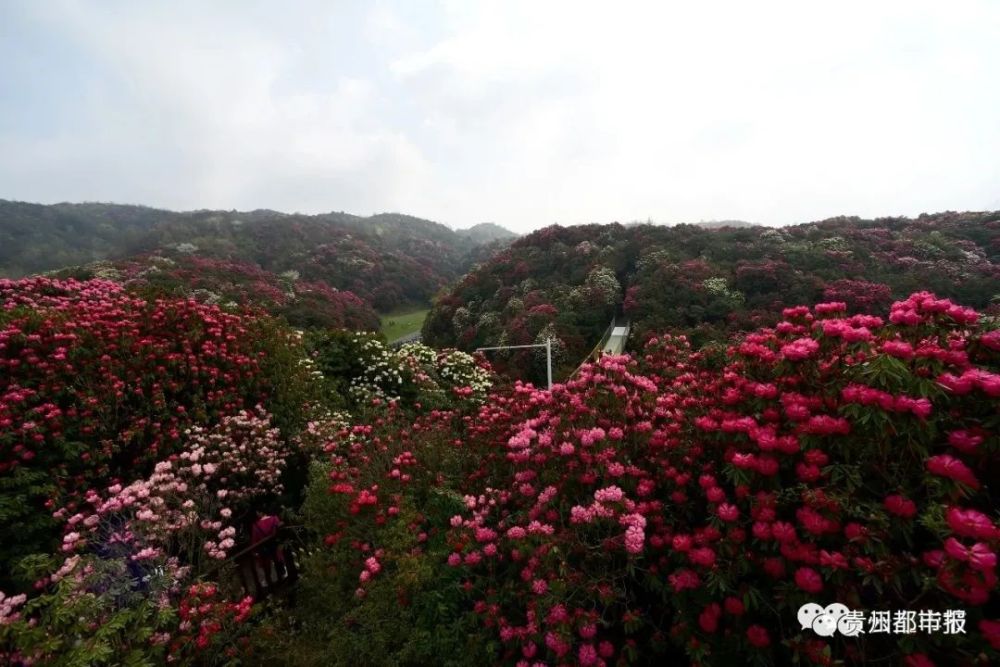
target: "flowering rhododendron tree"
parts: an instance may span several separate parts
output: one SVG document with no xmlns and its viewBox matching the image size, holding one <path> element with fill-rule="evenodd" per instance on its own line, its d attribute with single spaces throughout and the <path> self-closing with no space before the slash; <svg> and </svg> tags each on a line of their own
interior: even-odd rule
<svg viewBox="0 0 1000 667">
<path fill-rule="evenodd" d="M 212 429 L 193 427 L 184 433 L 188 443 L 181 453 L 157 464 L 151 476 L 128 485 L 114 484 L 102 494 L 89 489 L 75 515 L 64 507 L 54 514 L 66 522 L 62 549 L 67 555 L 59 569 L 40 568 L 35 588 L 46 592 L 28 601 L 24 595 L 5 598 L 0 624 L 12 626 L 0 632 L 0 657 L 32 663 L 99 661 L 103 651 L 112 651 L 113 657 L 159 656 L 169 662 L 216 664 L 223 659 L 234 658 L 243 650 L 232 642 L 250 613 L 254 599 L 245 596 L 237 602 L 223 598 L 215 585 L 204 581 L 188 584 L 197 571 L 205 572 L 207 563 L 223 560 L 236 545 L 236 517 L 256 499 L 281 492 L 281 475 L 290 451 L 261 409 L 226 417 Z M 99 641 L 85 641 L 86 632 L 110 624 L 116 629 L 127 626 L 135 637 L 101 636 Z M 45 640 L 53 631 L 77 640 L 74 647 Z M 80 623 L 66 625 L 63 619 L 71 609 Z"/>
<path fill-rule="evenodd" d="M 248 616 L 251 600 L 227 601 L 211 592 L 214 601 L 191 604 L 187 626 L 174 621 L 193 578 L 215 569 L 237 547 L 238 525 L 254 508 L 284 491 L 288 461 L 309 457 L 296 434 L 311 403 L 309 370 L 299 336 L 266 317 L 178 299 L 143 300 L 111 282 L 37 279 L 0 282 L 0 515 L 3 519 L 0 653 L 7 661 L 43 664 L 87 664 L 161 655 L 172 640 L 171 655 L 201 661 L 212 646 L 230 644 L 229 626 L 240 626 Z"/>
<path fill-rule="evenodd" d="M 65 553 L 94 554 L 103 559 L 120 558 L 133 570 L 169 570 L 178 586 L 188 580 L 195 569 L 205 570 L 208 562 L 225 559 L 236 545 L 236 519 L 246 514 L 255 500 L 281 493 L 281 476 L 290 452 L 264 411 L 246 412 L 224 418 L 220 424 L 208 430 L 195 427 L 187 431 L 188 444 L 180 454 L 157 464 L 152 475 L 127 486 L 114 484 L 101 494 L 90 490 L 85 497 L 85 509 L 72 515 L 64 508 L 54 514 L 66 522 L 62 548 Z M 81 556 L 67 558 L 67 563 Z"/>
<path fill-rule="evenodd" d="M 305 368 L 298 368 L 297 340 L 264 317 L 226 312 L 217 307 L 179 299 L 144 300 L 129 293 L 116 283 L 98 280 L 84 282 L 36 278 L 17 281 L 0 280 L 0 512 L 0 578 L 6 579 L 17 556 L 46 550 L 55 536 L 54 524 L 45 518 L 62 505 L 72 510 L 88 490 L 149 475 L 154 465 L 183 450 L 186 428 L 211 426 L 224 417 L 264 401 L 284 426 L 293 426 L 301 409 L 300 387 Z"/>
<path fill-rule="evenodd" d="M 372 404 L 380 405 L 387 401 L 400 401 L 409 409 L 422 410 L 448 407 L 457 401 L 473 404 L 482 403 L 494 381 L 488 363 L 467 353 L 455 350 L 438 351 L 419 343 L 408 343 L 394 350 L 373 334 L 333 331 L 309 336 L 313 353 L 312 368 L 321 382 L 329 378 L 329 392 L 336 394 L 346 393 L 351 399 L 348 406 L 356 412 L 363 411 Z"/>
<path fill-rule="evenodd" d="M 179 624 L 177 633 L 171 641 L 167 663 L 185 663 L 190 657 L 198 656 L 199 660 L 208 664 L 219 664 L 225 659 L 235 659 L 247 645 L 249 640 L 244 636 L 233 642 L 234 629 L 245 622 L 251 616 L 253 599 L 248 596 L 234 602 L 224 599 L 214 584 L 202 582 L 190 585 L 178 607 Z"/>
<path fill-rule="evenodd" d="M 309 492 L 301 512 L 306 527 L 319 538 L 319 547 L 302 558 L 302 580 L 295 607 L 273 620 L 255 648 L 272 661 L 329 662 L 363 664 L 492 664 L 489 638 L 483 636 L 460 590 L 459 572 L 446 566 L 448 521 L 463 505 L 455 486 L 474 468 L 468 453 L 458 446 L 454 436 L 468 419 L 467 403 L 456 399 L 456 410 L 428 410 L 415 418 L 398 400 L 384 404 L 368 423 L 320 422 L 310 426 L 310 438 L 324 437 L 326 457 L 312 464 Z"/>
<path fill-rule="evenodd" d="M 437 580 L 462 590 L 487 634 L 479 642 L 499 642 L 494 660 L 507 664 L 617 664 L 673 658 L 698 664 L 891 661 L 903 654 L 913 664 L 988 664 L 997 660 L 997 551 L 1000 547 L 993 460 L 1000 445 L 1000 345 L 976 312 L 923 292 L 892 305 L 889 316 L 849 315 L 844 302 L 789 308 L 776 326 L 735 338 L 726 350 L 693 351 L 683 336 L 652 337 L 640 358 L 608 357 L 548 392 L 525 385 L 491 396 L 475 415 L 420 420 L 399 430 L 389 421 L 352 427 L 331 443 L 332 467 L 322 469 L 333 505 L 324 509 L 328 572 L 334 572 L 342 596 L 353 593 L 355 604 L 339 612 L 368 628 L 373 597 L 399 593 L 411 610 L 380 608 L 395 618 L 427 603 L 429 592 L 406 587 L 402 578 L 415 560 L 439 558 Z M 795 611 L 806 602 L 839 603 L 856 610 L 962 609 L 967 615 L 966 634 L 923 633 L 826 639 L 798 626 Z M 450 462 L 435 474 L 427 456 Z M 461 606 L 451 601 L 450 618 L 457 624 Z"/>
<path fill-rule="evenodd" d="M 30 596 L 22 594 L 4 599 L 0 592 L 0 663 L 14 665 L 124 664 L 165 657 L 163 645 L 177 626 L 175 614 L 168 600 L 177 589 L 176 569 L 163 562 L 162 566 L 137 569 L 128 559 L 87 556 L 67 558 L 57 570 L 53 558 L 34 557 L 28 567 L 34 574 L 48 573 L 39 586 L 44 592 Z"/>
<path fill-rule="evenodd" d="M 186 432 L 188 443 L 180 454 L 157 464 L 151 476 L 128 485 L 113 484 L 103 494 L 93 491 L 87 492 L 84 503 L 72 517 L 66 507 L 56 511 L 55 517 L 66 521 L 62 550 L 68 552 L 109 548 L 112 544 L 131 560 L 148 560 L 169 553 L 183 553 L 187 563 L 197 563 L 201 551 L 211 559 L 223 560 L 236 544 L 236 519 L 248 510 L 253 499 L 278 494 L 282 491 L 281 476 L 289 451 L 265 413 L 244 412 L 223 419 L 219 425 L 207 430 L 195 426 Z"/>
</svg>

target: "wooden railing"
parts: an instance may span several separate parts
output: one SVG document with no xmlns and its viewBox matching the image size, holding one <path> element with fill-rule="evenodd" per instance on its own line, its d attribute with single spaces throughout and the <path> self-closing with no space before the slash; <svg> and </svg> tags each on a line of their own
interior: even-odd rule
<svg viewBox="0 0 1000 667">
<path fill-rule="evenodd" d="M 258 601 L 291 587 L 299 578 L 300 569 L 297 561 L 298 553 L 301 542 L 297 527 L 281 527 L 277 532 L 258 542 L 249 545 L 231 556 L 218 566 L 202 575 L 201 579 L 216 579 L 231 573 L 241 589 L 243 595 L 249 595 Z"/>
</svg>

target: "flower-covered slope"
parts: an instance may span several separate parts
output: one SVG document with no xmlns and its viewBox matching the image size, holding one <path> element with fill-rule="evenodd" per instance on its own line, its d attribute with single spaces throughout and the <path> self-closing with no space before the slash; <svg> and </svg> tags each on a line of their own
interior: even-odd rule
<svg viewBox="0 0 1000 667">
<path fill-rule="evenodd" d="M 337 589 L 355 602 L 328 611 L 355 630 L 337 635 L 347 652 L 353 635 L 407 652 L 413 649 L 376 628 L 389 598 L 399 600 L 397 629 L 437 604 L 439 627 L 461 627 L 461 609 L 472 607 L 480 620 L 479 648 L 498 641 L 492 660 L 505 664 L 646 664 L 662 658 L 697 664 L 824 664 L 906 660 L 908 664 L 994 664 L 1000 656 L 1000 621 L 997 614 L 998 470 L 994 463 L 1000 447 L 1000 330 L 975 311 L 922 291 L 893 304 L 889 313 L 850 315 L 844 302 L 786 309 L 777 325 L 732 341 L 728 348 L 693 352 L 684 336 L 652 336 L 639 358 L 608 357 L 550 392 L 519 384 L 511 393 L 493 395 L 474 416 L 444 413 L 400 429 L 396 420 L 343 431 L 330 441 L 330 481 L 310 494 L 317 528 L 326 529 L 329 555 L 313 578 L 326 598 Z M 795 611 L 806 602 L 836 602 L 858 610 L 962 610 L 966 615 L 965 634 L 869 635 L 862 641 L 828 640 L 798 626 Z M 414 559 L 437 572 L 422 589 Z M 444 599 L 454 606 L 442 621 Z"/>
<path fill-rule="evenodd" d="M 251 306 L 261 308 L 271 314 L 285 318 L 292 326 L 303 328 L 328 328 L 375 331 L 379 328 L 378 316 L 369 304 L 353 293 L 330 287 L 325 281 L 305 281 L 296 270 L 277 275 L 252 264 L 176 252 L 170 252 L 136 257 L 115 263 L 101 262 L 84 267 L 57 272 L 80 278 L 98 278 L 114 280 L 135 291 L 193 298 L 204 303 L 228 306 Z"/>
<path fill-rule="evenodd" d="M 294 332 L 259 311 L 225 310 L 193 300 L 173 298 L 144 299 L 113 281 L 38 278 L 0 282 L 0 514 L 0 662 L 7 664 L 220 664 L 250 657 L 250 616 L 262 608 L 240 590 L 230 558 L 247 547 L 256 513 L 274 513 L 279 502 L 295 511 L 305 470 L 334 434 L 351 427 L 346 413 L 331 410 L 345 405 L 379 423 L 381 412 L 407 419 L 433 405 L 479 405 L 491 387 L 491 373 L 466 353 L 432 350 L 416 343 L 390 352 L 376 337 L 341 330 Z"/>
<path fill-rule="evenodd" d="M 523 384 L 495 390 L 487 368 L 470 355 L 413 345 L 392 351 L 368 335 L 314 331 L 300 337 L 261 313 L 233 312 L 185 298 L 142 299 L 113 281 L 0 280 L 0 504 L 5 591 L 0 594 L 0 659 L 44 664 L 112 662 L 248 663 L 610 665 L 674 661 L 680 664 L 839 664 L 885 663 L 988 665 L 1000 659 L 997 564 L 1000 536 L 995 459 L 1000 448 L 1000 335 L 995 318 L 923 291 L 881 308 L 882 298 L 849 307 L 850 284 L 836 285 L 844 301 L 786 308 L 773 325 L 698 350 L 677 333 L 651 335 L 637 356 L 606 357 L 550 391 Z M 295 603 L 272 616 L 213 582 L 219 563 L 240 547 L 242 518 L 264 506 L 308 468 L 310 484 L 303 507 L 294 508 L 312 537 Z M 962 610 L 966 632 L 823 639 L 796 622 L 798 608 L 806 602 L 838 602 L 856 610 Z M 596 299 L 611 287 L 610 277 L 600 271 L 586 285 Z"/>
<path fill-rule="evenodd" d="M 658 330 L 687 334 L 696 345 L 777 322 L 784 307 L 825 300 L 846 302 L 851 313 L 880 312 L 896 299 L 924 289 L 981 309 L 996 308 L 1000 282 L 1000 212 L 986 213 L 945 213 L 909 218 L 876 219 L 840 218 L 798 226 L 707 229 L 688 224 L 674 227 L 605 225 L 549 227 L 522 238 L 465 276 L 449 293 L 438 300 L 424 327 L 424 341 L 471 350 L 477 346 L 536 343 L 550 336 L 556 338 L 557 362 L 563 377 L 587 354 L 615 315 L 630 319 L 634 335 L 641 339 Z M 513 353 L 511 361 L 498 357 L 498 367 L 516 369 L 519 377 L 540 381 L 545 376 L 544 360 L 529 351 Z"/>
</svg>

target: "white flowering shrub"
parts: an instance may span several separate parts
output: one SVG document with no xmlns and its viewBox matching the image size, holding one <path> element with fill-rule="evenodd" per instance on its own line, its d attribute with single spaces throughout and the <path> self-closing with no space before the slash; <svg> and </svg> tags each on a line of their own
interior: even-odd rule
<svg viewBox="0 0 1000 667">
<path fill-rule="evenodd" d="M 444 382 L 452 388 L 467 388 L 472 390 L 471 394 L 481 401 L 492 386 L 491 373 L 479 364 L 472 355 L 458 350 L 452 350 L 440 353 L 436 360 L 439 375 Z"/>
<path fill-rule="evenodd" d="M 602 303 L 607 304 L 611 304 L 615 303 L 619 300 L 621 292 L 621 286 L 613 270 L 607 267 L 601 266 L 597 266 L 587 275 L 585 286 L 589 293 L 598 295 Z"/>
<path fill-rule="evenodd" d="M 492 384 L 492 373 L 487 364 L 466 353 L 452 350 L 438 351 L 421 343 L 410 343 L 393 350 L 375 334 L 364 332 L 327 331 L 311 334 L 307 343 L 310 357 L 309 369 L 323 384 L 327 408 L 342 408 L 356 417 L 371 406 L 397 401 L 400 407 L 422 409 L 449 408 L 468 402 L 481 403 Z M 318 424 L 331 422 L 330 415 L 320 415 L 310 419 Z M 337 413 L 332 420 L 355 421 L 344 413 Z M 299 449 L 312 451 L 310 444 L 303 444 Z"/>
<path fill-rule="evenodd" d="M 369 402 L 374 399 L 393 401 L 401 401 L 405 404 L 420 404 L 425 407 L 444 407 L 454 400 L 482 402 L 492 384 L 490 372 L 467 353 L 455 350 L 438 351 L 421 343 L 409 343 L 396 350 L 389 349 L 378 340 L 370 340 L 362 346 L 370 354 L 364 374 L 352 379 L 350 390 L 354 398 L 360 402 Z"/>
<path fill-rule="evenodd" d="M 744 295 L 740 291 L 729 288 L 727 281 L 724 277 L 712 277 L 702 281 L 702 287 L 710 294 L 724 299 L 734 305 L 742 304 L 745 299 Z"/>
<path fill-rule="evenodd" d="M 359 350 L 362 355 L 362 373 L 351 378 L 349 391 L 355 399 L 362 401 L 375 397 L 386 399 L 398 398 L 403 381 L 400 365 L 396 356 L 382 341 L 368 337 L 366 340 L 363 334 L 357 334 L 356 339 L 360 344 Z"/>
<path fill-rule="evenodd" d="M 547 339 L 551 339 L 551 351 L 553 366 L 567 362 L 566 344 L 557 334 L 556 328 L 553 323 L 549 323 L 537 334 L 533 342 L 537 345 L 545 344 Z M 533 355 L 537 363 L 544 365 L 546 362 L 547 351 L 543 348 L 536 348 Z"/>
</svg>

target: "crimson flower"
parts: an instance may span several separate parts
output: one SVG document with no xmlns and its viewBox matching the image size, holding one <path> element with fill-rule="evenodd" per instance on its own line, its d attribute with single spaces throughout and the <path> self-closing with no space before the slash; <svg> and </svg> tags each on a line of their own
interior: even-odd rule
<svg viewBox="0 0 1000 667">
<path fill-rule="evenodd" d="M 980 483 L 972 471 L 961 460 L 946 454 L 932 456 L 927 462 L 927 470 L 933 474 L 951 479 L 975 489 L 979 489 Z"/>
<path fill-rule="evenodd" d="M 891 495 L 886 497 L 884 504 L 887 511 L 897 516 L 904 518 L 911 518 L 916 514 L 917 510 L 916 504 L 911 500 L 901 495 Z"/>
<path fill-rule="evenodd" d="M 1000 536 L 1000 532 L 992 522 L 988 516 L 976 510 L 953 507 L 946 512 L 946 519 L 952 531 L 961 536 L 982 539 L 993 539 Z"/>
<path fill-rule="evenodd" d="M 796 585 L 805 592 L 812 593 L 817 593 L 823 589 L 823 582 L 821 576 L 814 569 L 807 567 L 802 567 L 795 571 L 794 577 Z"/>
<path fill-rule="evenodd" d="M 739 516 L 739 509 L 734 505 L 727 503 L 723 503 L 718 506 L 717 513 L 722 520 L 729 522 L 736 521 Z"/>
<path fill-rule="evenodd" d="M 764 627 L 755 624 L 749 627 L 746 632 L 747 639 L 752 645 L 758 648 L 766 648 L 770 643 L 770 638 L 768 632 Z"/>
<path fill-rule="evenodd" d="M 997 563 L 997 555 L 985 544 L 978 542 L 971 547 L 967 547 L 953 537 L 949 537 L 945 542 L 944 547 L 945 552 L 953 559 L 964 562 L 968 562 L 971 568 L 984 571 L 993 569 Z"/>
</svg>

